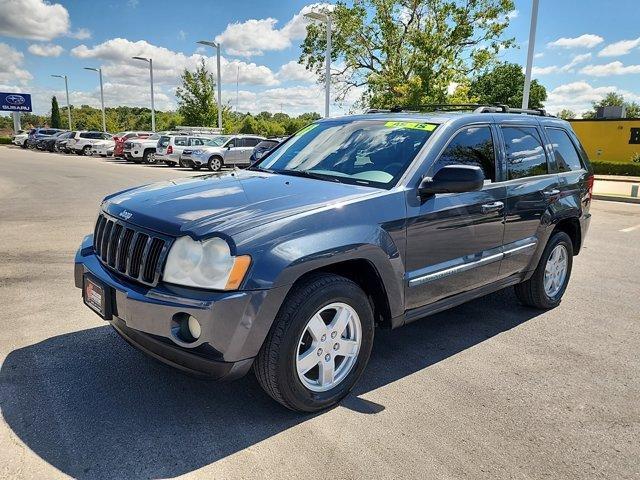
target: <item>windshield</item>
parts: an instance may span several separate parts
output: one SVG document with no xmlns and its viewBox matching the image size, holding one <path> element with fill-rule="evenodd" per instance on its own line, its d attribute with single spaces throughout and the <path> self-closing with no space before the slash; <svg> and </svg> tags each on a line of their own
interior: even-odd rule
<svg viewBox="0 0 640 480">
<path fill-rule="evenodd" d="M 227 139 L 229 137 L 225 137 L 221 136 L 219 137 L 215 137 L 211 139 L 204 143 L 204 145 L 217 147 L 222 146 Z"/>
<path fill-rule="evenodd" d="M 161 137 L 160 136 L 159 134 L 154 134 L 150 136 L 147 138 L 150 140 L 157 140 Z"/>
<path fill-rule="evenodd" d="M 323 122 L 310 125 L 297 133 L 288 141 L 278 147 L 263 161 L 256 164 L 256 168 L 284 174 L 312 176 L 316 178 L 347 183 L 368 185 L 385 188 L 390 188 L 398 180 L 436 128 L 437 124 L 426 123 L 370 120 L 357 120 L 346 122 Z"/>
</svg>

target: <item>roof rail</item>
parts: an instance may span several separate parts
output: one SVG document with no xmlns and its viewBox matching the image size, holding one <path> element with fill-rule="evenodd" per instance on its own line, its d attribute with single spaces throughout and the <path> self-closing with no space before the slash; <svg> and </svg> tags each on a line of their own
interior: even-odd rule
<svg viewBox="0 0 640 480">
<path fill-rule="evenodd" d="M 494 105 L 471 103 L 461 103 L 457 104 L 430 104 L 407 107 L 395 106 L 389 109 L 370 109 L 366 111 L 367 114 L 372 113 L 394 113 L 407 112 L 430 111 L 472 111 L 475 113 L 507 113 L 533 115 L 541 116 L 554 117 L 542 109 L 528 109 L 512 108 L 507 105 L 501 104 L 492 104 Z"/>
</svg>

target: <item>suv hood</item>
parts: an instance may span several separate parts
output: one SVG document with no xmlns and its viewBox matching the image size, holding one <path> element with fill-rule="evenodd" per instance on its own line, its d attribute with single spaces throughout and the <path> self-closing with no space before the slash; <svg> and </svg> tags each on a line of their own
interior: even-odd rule
<svg viewBox="0 0 640 480">
<path fill-rule="evenodd" d="M 124 191 L 105 198 L 102 209 L 111 215 L 138 226 L 173 236 L 190 235 L 196 238 L 216 232 L 231 235 L 287 217 L 365 196 L 377 194 L 378 190 L 367 187 L 282 175 L 243 170 L 221 175 L 215 174 L 152 184 Z"/>
</svg>

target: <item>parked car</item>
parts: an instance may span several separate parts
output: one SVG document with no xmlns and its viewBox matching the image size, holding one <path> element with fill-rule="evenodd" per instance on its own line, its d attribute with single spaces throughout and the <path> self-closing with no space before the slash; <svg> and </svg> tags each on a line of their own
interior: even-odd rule
<svg viewBox="0 0 640 480">
<path fill-rule="evenodd" d="M 486 106 L 467 114 L 384 112 L 320 120 L 293 135 L 262 161 L 245 170 L 143 186 L 105 197 L 92 235 L 85 236 L 75 258 L 75 285 L 83 290 L 84 303 L 112 325 L 122 337 L 148 355 L 188 372 L 228 379 L 237 378 L 252 368 L 260 384 L 271 397 L 292 410 L 315 411 L 332 406 L 348 393 L 365 369 L 372 346 L 375 325 L 394 328 L 512 285 L 520 302 L 541 309 L 555 308 L 561 301 L 571 275 L 573 258 L 580 252 L 588 229 L 594 176 L 586 154 L 568 122 L 535 111 Z"/>
<path fill-rule="evenodd" d="M 112 156 L 115 148 L 115 142 L 112 137 L 104 140 L 100 140 L 94 143 L 91 148 L 91 155 L 98 155 L 104 157 Z"/>
<path fill-rule="evenodd" d="M 92 146 L 98 142 L 104 140 L 110 140 L 114 137 L 111 134 L 97 131 L 77 131 L 73 137 L 67 140 L 66 149 L 71 152 L 81 155 L 91 155 Z"/>
<path fill-rule="evenodd" d="M 75 137 L 76 131 L 71 131 L 69 132 L 65 132 L 58 136 L 55 141 L 54 150 L 58 152 L 70 153 L 70 150 L 67 149 L 67 143 L 70 139 Z"/>
<path fill-rule="evenodd" d="M 38 140 L 45 138 L 51 137 L 55 134 L 63 130 L 58 129 L 48 128 L 35 128 L 30 130 L 26 142 L 26 147 L 31 148 L 36 148 Z"/>
<path fill-rule="evenodd" d="M 255 161 L 259 160 L 267 153 L 272 150 L 284 140 L 284 138 L 276 137 L 278 138 L 272 138 L 266 139 L 257 144 L 254 148 L 250 158 L 250 163 L 254 163 Z"/>
<path fill-rule="evenodd" d="M 249 135 L 236 135 L 229 138 L 222 146 L 206 145 L 199 149 L 194 149 L 189 154 L 184 156 L 182 161 L 183 165 L 198 170 L 204 166 L 208 167 L 212 171 L 219 171 L 224 165 L 231 166 L 235 165 L 242 166 L 248 166 L 254 147 L 264 140 L 264 137 Z"/>
<path fill-rule="evenodd" d="M 23 130 L 19 130 L 16 134 L 13 135 L 12 139 L 12 143 L 23 148 L 26 148 L 26 141 L 28 137 L 28 132 Z"/>
<path fill-rule="evenodd" d="M 178 165 L 181 156 L 184 149 L 191 148 L 189 149 L 201 147 L 211 139 L 201 135 L 193 136 L 178 134 L 174 134 L 170 135 L 161 135 L 157 143 L 155 158 L 156 162 L 163 162 L 167 165 L 172 166 Z"/>
<path fill-rule="evenodd" d="M 70 133 L 66 131 L 60 131 L 51 136 L 43 137 L 37 140 L 36 145 L 37 150 L 43 150 L 51 152 L 55 152 L 55 146 L 58 139 L 63 135 Z"/>
<path fill-rule="evenodd" d="M 136 163 L 144 163 L 155 164 L 156 160 L 155 156 L 158 142 L 161 136 L 171 132 L 158 132 L 146 138 L 135 137 L 128 140 L 124 143 L 123 153 L 126 160 Z"/>
<path fill-rule="evenodd" d="M 206 150 L 211 147 L 215 149 L 222 146 L 227 140 L 232 137 L 229 135 L 217 135 L 206 141 L 202 146 L 202 148 L 194 148 L 200 150 Z M 187 168 L 191 168 L 195 165 L 191 159 L 191 156 L 195 150 L 192 148 L 185 148 L 182 152 L 178 163 L 180 167 Z"/>
<path fill-rule="evenodd" d="M 147 138 L 153 134 L 152 132 L 142 131 L 127 131 L 123 132 L 120 132 L 114 135 L 115 146 L 113 155 L 117 158 L 124 158 L 124 143 L 128 140 L 134 138 L 139 138 L 143 139 Z"/>
</svg>

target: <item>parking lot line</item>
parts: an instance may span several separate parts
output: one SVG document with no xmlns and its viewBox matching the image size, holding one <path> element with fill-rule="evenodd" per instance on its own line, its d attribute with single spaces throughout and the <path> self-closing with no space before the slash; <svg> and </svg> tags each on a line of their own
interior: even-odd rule
<svg viewBox="0 0 640 480">
<path fill-rule="evenodd" d="M 638 229 L 640 229 L 640 224 L 637 225 L 619 230 L 621 232 L 628 233 Z"/>
</svg>

